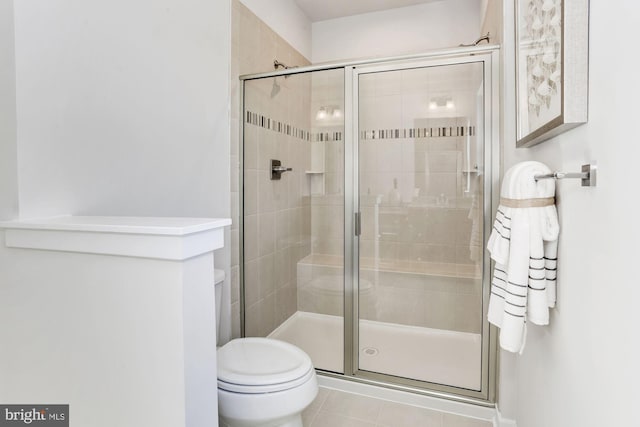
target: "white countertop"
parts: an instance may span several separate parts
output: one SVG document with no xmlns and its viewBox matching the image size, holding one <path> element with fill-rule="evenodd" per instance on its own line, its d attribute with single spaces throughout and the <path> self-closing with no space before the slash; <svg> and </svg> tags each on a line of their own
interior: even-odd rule
<svg viewBox="0 0 640 427">
<path fill-rule="evenodd" d="M 0 222 L 0 228 L 9 229 L 36 230 L 73 231 L 136 234 L 182 236 L 231 225 L 231 220 L 227 218 L 193 218 L 171 217 L 131 217 L 109 216 L 68 216 L 30 219 L 6 222 Z"/>
<path fill-rule="evenodd" d="M 183 260 L 221 248 L 224 244 L 224 227 L 231 224 L 231 220 L 226 218 L 131 217 L 105 216 L 59 216 L 46 218 L 20 220 L 9 222 L 0 222 L 0 229 L 4 229 L 4 239 L 6 247 L 15 248 L 112 255 L 173 260 Z"/>
</svg>

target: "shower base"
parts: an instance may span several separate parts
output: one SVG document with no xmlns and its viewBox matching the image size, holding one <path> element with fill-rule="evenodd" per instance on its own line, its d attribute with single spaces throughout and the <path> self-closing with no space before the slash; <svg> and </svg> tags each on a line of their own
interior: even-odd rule
<svg viewBox="0 0 640 427">
<path fill-rule="evenodd" d="M 481 385 L 481 335 L 477 334 L 426 328 L 365 320 L 361 320 L 359 335 L 359 369 L 367 371 L 475 390 L 479 390 Z M 268 336 L 291 343 L 303 349 L 311 358 L 315 367 L 322 370 L 343 373 L 343 317 L 297 311 Z"/>
</svg>

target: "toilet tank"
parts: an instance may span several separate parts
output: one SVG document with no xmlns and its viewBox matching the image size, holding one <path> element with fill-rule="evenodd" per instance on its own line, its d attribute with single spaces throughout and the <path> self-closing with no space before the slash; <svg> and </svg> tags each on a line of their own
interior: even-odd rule
<svg viewBox="0 0 640 427">
<path fill-rule="evenodd" d="M 218 343 L 219 343 L 222 308 L 222 292 L 225 276 L 224 270 L 214 269 L 215 295 L 215 302 L 216 324 L 216 338 Z"/>
</svg>

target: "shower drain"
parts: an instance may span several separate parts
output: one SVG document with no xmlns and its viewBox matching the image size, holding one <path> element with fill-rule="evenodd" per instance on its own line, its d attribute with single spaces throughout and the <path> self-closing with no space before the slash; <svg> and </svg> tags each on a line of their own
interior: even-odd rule
<svg viewBox="0 0 640 427">
<path fill-rule="evenodd" d="M 368 356 L 376 356 L 379 352 L 380 351 L 376 348 L 372 347 L 366 347 L 362 349 L 363 353 Z"/>
</svg>

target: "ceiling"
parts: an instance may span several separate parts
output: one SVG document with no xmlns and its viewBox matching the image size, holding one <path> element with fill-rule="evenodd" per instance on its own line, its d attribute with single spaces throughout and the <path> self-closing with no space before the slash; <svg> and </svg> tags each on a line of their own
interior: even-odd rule
<svg viewBox="0 0 640 427">
<path fill-rule="evenodd" d="M 441 0 L 294 0 L 312 22 L 320 21 L 342 17 L 372 12 L 403 7 L 432 2 Z"/>
</svg>

